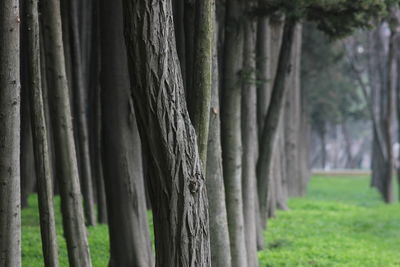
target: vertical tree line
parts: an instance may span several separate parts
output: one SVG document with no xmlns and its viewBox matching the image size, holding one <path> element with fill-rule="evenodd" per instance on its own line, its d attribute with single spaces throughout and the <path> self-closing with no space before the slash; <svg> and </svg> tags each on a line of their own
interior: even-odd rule
<svg viewBox="0 0 400 267">
<path fill-rule="evenodd" d="M 375 0 L 326 5 L 325 1 L 315 1 L 310 6 L 302 1 L 184 0 L 122 0 L 112 1 L 20 0 L 3 0 L 0 6 L 0 267 L 21 266 L 20 230 L 20 203 L 35 191 L 38 195 L 44 266 L 58 266 L 58 249 L 54 213 L 53 194 L 60 194 L 64 238 L 67 244 L 69 265 L 73 267 L 92 267 L 87 228 L 100 223 L 108 223 L 110 253 L 109 266 L 219 266 L 258 267 L 257 251 L 264 246 L 263 236 L 269 218 L 276 215 L 276 209 L 287 209 L 287 197 L 304 195 L 308 179 L 308 124 L 300 79 L 303 21 L 311 21 L 330 37 L 339 38 L 369 24 L 370 18 L 380 15 L 385 6 Z M 22 157 L 30 148 L 33 152 L 34 175 L 27 174 L 29 156 Z M 20 77 L 26 79 L 24 89 L 28 98 L 20 105 Z M 386 100 L 393 99 L 395 89 L 394 76 L 388 75 L 387 81 L 392 89 Z M 152 214 L 154 229 L 154 247 L 151 242 L 148 213 Z M 21 139 L 21 116 L 25 128 L 33 130 Z M 386 116 L 393 116 L 393 108 L 389 107 Z M 395 61 L 386 66 L 394 72 Z M 344 23 L 337 23 L 338 11 Z M 26 45 L 21 45 L 19 39 L 26 40 Z M 20 197 L 20 185 L 25 193 Z"/>
</svg>

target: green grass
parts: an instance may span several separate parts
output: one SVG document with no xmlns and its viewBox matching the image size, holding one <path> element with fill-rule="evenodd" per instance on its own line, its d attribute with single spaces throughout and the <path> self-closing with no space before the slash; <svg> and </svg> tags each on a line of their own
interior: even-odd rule
<svg viewBox="0 0 400 267">
<path fill-rule="evenodd" d="M 278 217 L 269 221 L 269 230 L 265 233 L 266 249 L 259 253 L 260 261 L 260 266 L 359 266 L 383 267 L 400 266 L 400 207 L 398 203 L 391 205 L 386 205 L 382 203 L 377 192 L 369 187 L 369 179 L 365 178 L 341 177 L 332 178 L 314 177 L 310 183 L 308 195 L 304 198 L 290 199 L 289 204 L 290 210 L 285 212 L 278 212 Z"/>
<path fill-rule="evenodd" d="M 311 181 L 307 197 L 303 198 L 291 199 L 289 203 L 290 211 L 279 211 L 277 218 L 270 220 L 268 224 L 268 230 L 265 234 L 266 247 L 264 251 L 259 252 L 260 267 L 299 266 L 350 266 L 383 267 L 400 266 L 400 204 L 387 205 L 383 204 L 375 190 L 369 188 L 369 179 L 364 177 L 340 177 L 332 178 L 315 177 Z M 37 200 L 36 196 L 29 197 L 30 208 L 22 211 L 22 226 L 23 267 L 43 267 L 37 209 Z M 89 236 L 90 248 L 94 267 L 106 267 L 108 262 L 108 234 L 106 226 L 89 227 Z M 59 198 L 56 198 L 56 216 L 61 266 L 68 266 L 65 242 L 62 236 L 61 217 L 59 209 Z"/>
</svg>

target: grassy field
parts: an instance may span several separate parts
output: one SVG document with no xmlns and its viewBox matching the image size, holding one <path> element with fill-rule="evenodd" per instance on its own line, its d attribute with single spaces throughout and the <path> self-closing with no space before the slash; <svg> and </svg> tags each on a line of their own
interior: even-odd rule
<svg viewBox="0 0 400 267">
<path fill-rule="evenodd" d="M 277 218 L 270 220 L 268 230 L 265 234 L 266 244 L 266 250 L 259 252 L 260 267 L 283 266 L 358 266 L 384 267 L 400 266 L 400 204 L 384 205 L 375 190 L 369 188 L 369 179 L 364 177 L 347 177 L 341 176 L 336 178 L 320 177 L 314 177 L 310 183 L 308 195 L 304 198 L 292 199 L 289 202 L 290 211 L 278 212 Z M 30 208 L 23 210 L 22 216 L 23 232 L 22 244 L 23 248 L 23 267 L 38 267 L 43 266 L 38 221 L 36 197 L 32 196 L 29 200 Z M 92 258 L 94 267 L 107 267 L 108 253 L 108 235 L 106 226 L 101 225 L 89 228 L 89 239 Z M 57 207 L 57 226 L 59 238 L 61 266 L 68 266 L 65 243 L 62 237 L 61 216 Z M 55 203 L 59 208 L 59 198 Z"/>
</svg>

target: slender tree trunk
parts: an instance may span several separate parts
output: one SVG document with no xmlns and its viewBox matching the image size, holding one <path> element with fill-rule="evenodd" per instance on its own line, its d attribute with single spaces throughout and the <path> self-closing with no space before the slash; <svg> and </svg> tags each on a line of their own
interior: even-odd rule
<svg viewBox="0 0 400 267">
<path fill-rule="evenodd" d="M 21 248 L 20 187 L 20 69 L 19 58 L 20 54 L 19 5 L 18 0 L 5 0 L 0 2 L 0 266 L 5 267 L 21 267 Z"/>
<path fill-rule="evenodd" d="M 242 88 L 241 117 L 241 127 L 243 148 L 242 165 L 243 212 L 244 218 L 244 226 L 245 230 L 247 263 L 248 267 L 258 267 L 257 246 L 257 230 L 256 226 L 258 218 L 256 212 L 257 185 L 256 182 L 256 161 L 258 144 L 257 111 L 257 93 L 255 72 L 256 66 L 255 56 L 256 40 L 256 22 L 247 17 L 244 27 L 244 43 L 243 58 L 244 56 L 243 66 L 244 80 Z"/>
<path fill-rule="evenodd" d="M 33 146 L 35 157 L 35 168 L 37 175 L 37 181 L 41 231 L 42 241 L 42 247 L 45 265 L 47 267 L 59 267 L 58 256 L 58 251 L 53 202 L 52 176 L 49 157 L 47 128 L 46 123 L 41 80 L 40 45 L 38 4 L 38 0 L 26 0 L 27 14 L 27 20 L 28 34 L 29 56 L 29 74 L 30 80 L 29 84 L 31 89 L 29 94 L 30 100 L 31 116 L 33 139 L 34 139 Z"/>
<path fill-rule="evenodd" d="M 190 121 L 185 101 L 183 83 L 177 55 L 173 25 L 171 0 L 163 0 L 153 3 L 149 1 L 131 0 L 125 0 L 124 10 L 125 14 L 125 36 L 128 54 L 132 91 L 140 134 L 143 144 L 150 156 L 152 165 L 150 183 L 155 236 L 156 258 L 156 266 L 210 266 L 209 228 L 208 205 L 204 175 L 202 171 L 195 131 Z"/>
<path fill-rule="evenodd" d="M 291 67 L 291 59 L 293 40 L 296 26 L 296 22 L 288 19 L 285 22 L 282 40 L 282 46 L 280 51 L 277 70 L 272 91 L 270 103 L 267 114 L 265 118 L 264 125 L 261 137 L 259 157 L 257 165 L 258 192 L 261 216 L 263 224 L 266 220 L 266 216 L 267 198 L 269 182 L 269 176 L 272 159 L 273 145 L 275 141 L 278 125 L 283 103 L 286 86 L 286 80 L 290 77 Z"/>
<path fill-rule="evenodd" d="M 206 179 L 207 192 L 209 204 L 210 222 L 210 234 L 211 260 L 212 266 L 231 267 L 231 258 L 229 236 L 225 198 L 225 190 L 223 181 L 223 177 L 221 148 L 220 119 L 219 90 L 218 46 L 218 27 L 215 27 L 213 45 L 212 78 L 212 85 L 211 108 L 209 127 Z M 213 14 L 214 19 L 216 22 L 215 14 Z"/>
<path fill-rule="evenodd" d="M 207 146 L 208 140 L 209 122 L 210 110 L 211 88 L 212 48 L 213 28 L 212 12 L 214 11 L 214 0 L 197 0 L 195 8 L 196 19 L 195 22 L 195 31 L 193 67 L 193 84 L 192 88 L 188 89 L 188 93 L 194 100 L 189 107 L 189 112 L 193 125 L 196 130 L 200 156 L 203 165 L 203 169 L 206 170 Z"/>
<path fill-rule="evenodd" d="M 111 257 L 110 257 L 109 267 L 129 266 L 149 267 L 154 265 L 151 247 L 146 205 L 142 163 L 141 146 L 131 99 L 127 57 L 123 33 L 122 0 L 111 2 L 107 0 L 102 0 L 100 4 L 101 28 L 101 82 L 102 90 L 101 94 L 102 110 L 102 124 L 103 164 L 107 198 Z M 119 18 L 109 21 L 105 18 L 110 17 Z"/>
<path fill-rule="evenodd" d="M 89 146 L 88 121 L 86 102 L 87 96 L 87 90 L 84 74 L 84 59 L 82 56 L 80 34 L 79 36 L 78 7 L 78 0 L 71 0 L 69 9 L 70 13 L 71 45 L 71 62 L 73 66 L 72 71 L 73 80 L 75 112 L 77 121 L 77 138 L 79 157 L 79 167 L 81 178 L 81 185 L 84 204 L 84 210 L 87 225 L 96 225 L 96 218 L 94 202 L 92 174 Z"/>
<path fill-rule="evenodd" d="M 232 266 L 247 267 L 247 260 L 244 227 L 242 191 L 242 184 L 241 180 L 242 172 L 241 164 L 242 160 L 241 123 L 240 109 L 241 105 L 241 77 L 243 49 L 243 16 L 242 11 L 244 6 L 241 0 L 228 0 L 226 5 L 225 40 L 223 70 L 222 109 L 221 118 L 222 150 L 224 179 L 226 192 L 226 201 L 228 220 L 232 261 Z"/>
<path fill-rule="evenodd" d="M 59 182 L 61 197 L 61 205 L 63 217 L 63 223 L 67 244 L 69 261 L 70 267 L 90 267 L 91 263 L 87 238 L 87 234 L 84 219 L 82 198 L 80 189 L 78 168 L 77 164 L 75 146 L 72 127 L 72 122 L 68 84 L 66 74 L 62 35 L 60 9 L 60 2 L 57 0 L 43 0 L 41 7 L 43 8 L 42 15 L 42 22 L 44 26 L 45 48 L 47 52 L 46 64 L 49 86 L 53 90 L 49 90 L 54 138 L 57 168 L 60 172 Z"/>
</svg>

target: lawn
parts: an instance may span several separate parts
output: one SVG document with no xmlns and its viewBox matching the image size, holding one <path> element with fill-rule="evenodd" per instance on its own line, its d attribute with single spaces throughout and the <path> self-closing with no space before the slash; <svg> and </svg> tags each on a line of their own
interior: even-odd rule
<svg viewBox="0 0 400 267">
<path fill-rule="evenodd" d="M 265 234 L 266 247 L 264 251 L 259 252 L 260 267 L 273 266 L 368 266 L 374 267 L 380 266 L 385 267 L 400 266 L 400 204 L 384 205 L 375 190 L 369 188 L 369 180 L 365 177 L 347 177 L 341 176 L 332 178 L 322 177 L 314 177 L 309 185 L 308 195 L 304 198 L 290 199 L 289 204 L 290 211 L 278 212 L 277 218 L 271 219 L 268 224 L 268 230 Z M 30 208 L 23 210 L 22 215 L 22 226 L 23 267 L 38 267 L 43 266 L 39 232 L 36 195 L 29 198 Z M 108 253 L 108 235 L 106 226 L 89 227 L 89 239 L 92 258 L 94 267 L 107 267 Z M 56 202 L 57 210 L 57 227 L 59 238 L 61 266 L 68 266 L 65 244 L 62 236 L 61 219 L 59 208 L 59 198 Z"/>
</svg>

